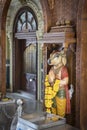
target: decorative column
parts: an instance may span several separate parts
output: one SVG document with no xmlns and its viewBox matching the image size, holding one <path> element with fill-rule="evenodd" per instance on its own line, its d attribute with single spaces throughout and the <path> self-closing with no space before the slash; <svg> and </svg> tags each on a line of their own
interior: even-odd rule
<svg viewBox="0 0 87 130">
<path fill-rule="evenodd" d="M 37 71 L 38 69 L 37 76 L 37 80 L 38 78 L 37 83 L 38 88 L 37 89 L 37 100 L 40 100 L 41 102 L 42 98 L 42 74 L 43 74 L 42 70 L 43 72 L 42 67 L 42 42 L 39 40 L 42 39 L 43 33 L 43 31 L 42 33 L 39 29 L 36 33 L 37 37 L 38 50 L 38 54 L 37 58 L 38 56 L 37 63 Z"/>
</svg>

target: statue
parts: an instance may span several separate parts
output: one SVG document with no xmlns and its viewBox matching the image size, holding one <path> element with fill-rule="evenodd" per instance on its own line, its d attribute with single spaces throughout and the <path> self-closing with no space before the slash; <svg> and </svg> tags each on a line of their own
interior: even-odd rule
<svg viewBox="0 0 87 130">
<path fill-rule="evenodd" d="M 23 108 L 23 100 L 21 99 L 17 99 L 17 104 L 18 106 L 15 114 L 11 123 L 10 130 L 17 130 L 18 118 L 22 116 Z"/>
<path fill-rule="evenodd" d="M 45 103 L 46 111 L 54 114 L 58 114 L 60 116 L 64 117 L 66 113 L 69 114 L 70 112 L 70 96 L 68 88 L 68 83 L 69 79 L 68 72 L 66 65 L 67 60 L 66 59 L 66 54 L 64 50 L 63 50 L 59 52 L 58 51 L 54 51 L 50 54 L 50 58 L 48 60 L 48 64 L 52 66 L 48 74 L 47 76 L 46 74 L 45 83 Z"/>
</svg>

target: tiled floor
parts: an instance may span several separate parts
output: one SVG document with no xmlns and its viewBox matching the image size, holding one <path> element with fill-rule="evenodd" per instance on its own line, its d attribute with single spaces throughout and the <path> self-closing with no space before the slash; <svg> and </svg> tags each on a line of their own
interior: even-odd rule
<svg viewBox="0 0 87 130">
<path fill-rule="evenodd" d="M 22 99 L 24 103 L 23 104 L 23 113 L 29 113 L 27 114 L 31 113 L 38 112 L 42 111 L 42 104 L 40 102 L 36 101 L 34 97 L 31 95 L 23 93 L 22 94 L 18 93 L 7 93 L 7 96 L 11 98 L 15 99 L 15 103 L 13 103 L 6 105 L 0 105 L 0 112 L 1 110 L 0 115 L 0 130 L 10 130 L 11 122 L 13 118 L 9 118 L 12 117 L 16 114 L 15 113 L 17 108 L 17 104 L 16 103 L 17 99 Z"/>
<path fill-rule="evenodd" d="M 15 103 L 8 104 L 6 105 L 1 105 L 0 103 L 0 130 L 17 130 L 14 128 L 15 129 L 10 129 L 12 125 L 11 126 L 12 122 L 12 119 L 14 119 L 10 117 L 14 117 L 17 107 L 17 103 L 16 102 L 18 98 L 23 99 L 24 103 L 23 104 L 23 112 L 27 114 L 36 113 L 36 112 L 39 113 L 43 111 L 42 107 L 43 109 L 43 107 L 42 103 L 39 102 L 35 100 L 35 98 L 31 95 L 26 94 L 14 93 L 7 93 L 7 96 L 11 98 L 14 98 L 15 99 Z M 46 130 L 55 130 L 53 129 L 58 130 L 76 130 L 78 129 L 74 128 L 73 127 L 66 124 L 66 125 L 59 126 L 57 127 L 58 126 L 51 128 L 53 127 L 51 127 Z"/>
</svg>

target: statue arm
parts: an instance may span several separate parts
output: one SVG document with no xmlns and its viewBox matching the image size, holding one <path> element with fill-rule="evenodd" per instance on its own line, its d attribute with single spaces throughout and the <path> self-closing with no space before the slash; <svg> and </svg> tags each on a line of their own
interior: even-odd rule
<svg viewBox="0 0 87 130">
<path fill-rule="evenodd" d="M 60 86 L 63 86 L 68 84 L 69 79 L 70 78 L 66 77 L 61 80 L 60 81 Z"/>
<path fill-rule="evenodd" d="M 61 77 L 60 86 L 67 85 L 68 85 L 69 80 L 68 71 L 66 67 L 64 66 L 61 71 Z"/>
</svg>

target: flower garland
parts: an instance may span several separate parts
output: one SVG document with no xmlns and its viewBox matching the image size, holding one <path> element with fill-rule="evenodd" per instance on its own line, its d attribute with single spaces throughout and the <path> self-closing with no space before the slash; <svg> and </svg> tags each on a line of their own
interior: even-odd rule
<svg viewBox="0 0 87 130">
<path fill-rule="evenodd" d="M 48 75 L 46 75 L 45 82 L 45 104 L 46 112 L 51 113 L 52 111 L 52 106 L 54 102 L 53 99 L 54 99 L 56 95 L 59 90 L 59 88 L 60 80 L 56 79 L 55 82 L 53 86 L 50 85 Z"/>
</svg>

